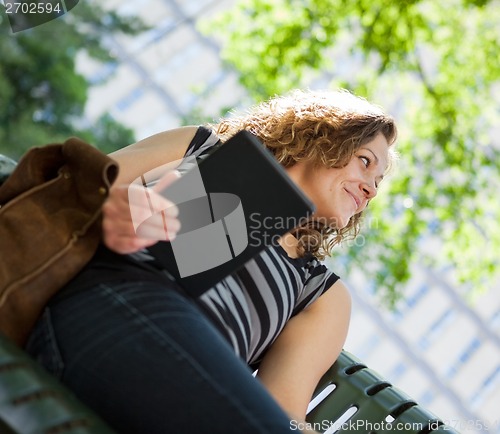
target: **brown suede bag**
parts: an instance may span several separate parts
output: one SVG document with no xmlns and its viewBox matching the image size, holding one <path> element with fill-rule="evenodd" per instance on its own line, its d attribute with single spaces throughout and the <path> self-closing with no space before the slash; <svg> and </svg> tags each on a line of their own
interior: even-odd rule
<svg viewBox="0 0 500 434">
<path fill-rule="evenodd" d="M 47 302 L 62 286 L 78 273 L 94 254 L 101 237 L 101 207 L 118 172 L 118 166 L 113 160 L 90 145 L 76 138 L 71 138 L 62 144 L 52 144 L 31 149 L 24 156 L 0 189 L 0 331 L 19 345 L 23 345 Z"/>
</svg>

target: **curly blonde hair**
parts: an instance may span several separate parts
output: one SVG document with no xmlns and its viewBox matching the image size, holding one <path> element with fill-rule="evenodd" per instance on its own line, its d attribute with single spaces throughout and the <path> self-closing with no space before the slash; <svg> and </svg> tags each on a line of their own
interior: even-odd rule
<svg viewBox="0 0 500 434">
<path fill-rule="evenodd" d="M 241 130 L 247 130 L 256 135 L 286 169 L 301 161 L 307 161 L 319 166 L 338 168 L 346 166 L 359 148 L 382 132 L 390 146 L 396 141 L 397 131 L 394 119 L 377 106 L 345 90 L 327 91 L 295 90 L 286 95 L 275 97 L 253 107 L 241 114 L 232 114 L 215 125 L 211 125 L 223 142 Z M 348 238 L 354 238 L 359 232 L 362 213 L 352 216 L 346 227 L 339 229 L 330 227 L 312 218 L 294 230 L 294 234 L 299 240 L 298 255 L 302 256 L 308 251 L 321 260 L 330 254 L 335 245 Z M 390 161 L 395 154 L 390 151 Z"/>
</svg>

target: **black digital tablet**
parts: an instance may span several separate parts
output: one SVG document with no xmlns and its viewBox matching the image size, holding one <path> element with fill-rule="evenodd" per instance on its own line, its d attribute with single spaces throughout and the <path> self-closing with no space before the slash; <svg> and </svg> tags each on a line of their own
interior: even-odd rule
<svg viewBox="0 0 500 434">
<path fill-rule="evenodd" d="M 224 278 L 235 271 L 266 247 L 277 242 L 280 236 L 297 226 L 315 210 L 313 204 L 289 177 L 285 170 L 255 136 L 246 131 L 241 131 L 215 150 L 200 162 L 188 161 L 182 164 L 191 168 L 161 193 L 178 206 L 181 228 L 175 239 L 170 242 L 161 241 L 148 249 L 162 266 L 169 272 L 190 295 L 198 296 Z"/>
</svg>

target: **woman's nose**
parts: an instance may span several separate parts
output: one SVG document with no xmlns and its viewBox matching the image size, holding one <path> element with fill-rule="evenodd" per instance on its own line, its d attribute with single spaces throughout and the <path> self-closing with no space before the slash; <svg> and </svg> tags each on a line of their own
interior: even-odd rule
<svg viewBox="0 0 500 434">
<path fill-rule="evenodd" d="M 361 186 L 361 188 L 364 194 L 368 200 L 373 199 L 377 194 L 377 188 L 375 184 L 375 182 L 371 183 L 371 184 L 367 182 L 363 182 Z"/>
</svg>

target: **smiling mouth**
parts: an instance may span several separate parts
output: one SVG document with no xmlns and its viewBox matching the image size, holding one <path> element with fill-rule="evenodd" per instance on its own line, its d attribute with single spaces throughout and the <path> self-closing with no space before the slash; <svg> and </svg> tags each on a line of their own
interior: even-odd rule
<svg viewBox="0 0 500 434">
<path fill-rule="evenodd" d="M 356 206 L 356 210 L 359 209 L 360 205 L 360 202 L 358 198 L 356 197 L 351 193 L 347 190 L 345 190 L 347 193 L 353 200 Z"/>
</svg>

